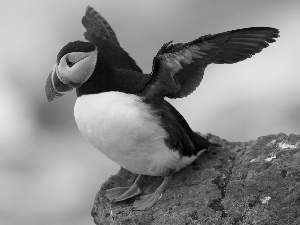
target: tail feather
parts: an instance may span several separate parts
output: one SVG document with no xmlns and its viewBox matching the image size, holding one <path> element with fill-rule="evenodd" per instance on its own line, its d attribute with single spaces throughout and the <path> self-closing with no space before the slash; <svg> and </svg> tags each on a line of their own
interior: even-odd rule
<svg viewBox="0 0 300 225">
<path fill-rule="evenodd" d="M 213 143 L 208 140 L 208 137 L 205 137 L 207 136 L 200 133 L 197 133 L 193 132 L 192 137 L 193 144 L 195 145 L 196 149 L 200 151 L 200 150 L 205 149 L 206 149 L 211 146 L 214 147 L 222 147 L 222 146 L 216 143 Z"/>
</svg>

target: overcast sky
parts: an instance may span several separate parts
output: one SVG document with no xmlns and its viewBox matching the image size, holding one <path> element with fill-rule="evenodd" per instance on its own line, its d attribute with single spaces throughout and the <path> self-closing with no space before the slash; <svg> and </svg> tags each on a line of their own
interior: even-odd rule
<svg viewBox="0 0 300 225">
<path fill-rule="evenodd" d="M 45 81 L 55 62 L 58 51 L 70 41 L 83 40 L 84 29 L 80 22 L 87 5 L 92 6 L 104 16 L 113 28 L 123 48 L 128 51 L 145 73 L 150 73 L 154 56 L 163 43 L 173 40 L 177 42 L 187 42 L 207 34 L 212 34 L 245 27 L 262 26 L 276 27 L 280 30 L 280 38 L 257 55 L 240 63 L 229 65 L 211 65 L 206 69 L 204 78 L 199 88 L 192 94 L 186 98 L 170 101 L 186 119 L 192 128 L 203 133 L 211 133 L 232 141 L 246 141 L 265 135 L 283 132 L 300 134 L 300 76 L 299 67 L 300 1 L 260 0 L 243 1 L 237 0 L 218 1 L 204 0 L 151 0 L 146 1 L 134 0 L 60 1 L 56 0 L 50 1 L 33 0 L 21 1 L 1 1 L 0 14 L 1 41 L 0 64 L 0 101 L 2 105 L 0 112 L 0 149 L 2 156 L 0 162 L 0 224 L 93 224 L 89 214 L 97 190 L 103 181 L 119 168 L 91 147 L 79 134 L 73 116 L 73 108 L 76 97 L 73 92 L 50 104 L 46 100 L 44 89 Z"/>
</svg>

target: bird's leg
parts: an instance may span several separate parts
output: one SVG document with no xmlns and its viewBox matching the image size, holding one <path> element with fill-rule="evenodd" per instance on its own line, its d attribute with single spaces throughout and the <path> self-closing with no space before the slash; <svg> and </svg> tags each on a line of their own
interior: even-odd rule
<svg viewBox="0 0 300 225">
<path fill-rule="evenodd" d="M 150 208 L 161 198 L 165 188 L 170 181 L 172 177 L 171 175 L 169 176 L 164 177 L 164 179 L 161 185 L 156 189 L 154 193 L 142 196 L 137 200 L 135 201 L 133 206 L 134 208 L 134 210 L 146 210 Z"/>
<path fill-rule="evenodd" d="M 114 202 L 116 202 L 128 199 L 141 194 L 142 193 L 141 186 L 142 180 L 143 182 L 144 175 L 138 175 L 138 176 L 132 186 L 124 187 L 119 187 L 106 190 L 105 194 L 104 195 L 110 200 Z"/>
</svg>

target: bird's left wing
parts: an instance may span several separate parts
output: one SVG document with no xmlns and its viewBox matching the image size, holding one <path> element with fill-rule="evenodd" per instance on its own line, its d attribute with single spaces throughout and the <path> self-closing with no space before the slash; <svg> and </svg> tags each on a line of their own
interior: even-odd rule
<svg viewBox="0 0 300 225">
<path fill-rule="evenodd" d="M 278 37 L 279 30 L 267 27 L 253 27 L 251 28 L 240 29 L 212 35 L 203 36 L 193 41 L 183 44 L 173 44 L 170 42 L 164 44 L 157 54 L 153 61 L 152 75 L 151 79 L 142 91 L 142 94 L 148 98 L 163 98 L 164 96 L 172 98 L 179 98 L 187 96 L 195 90 L 199 85 L 203 77 L 204 71 L 207 65 L 211 63 L 221 64 L 222 63 L 235 63 L 246 59 L 259 52 L 264 48 L 268 46 L 268 43 L 275 42 L 274 38 Z"/>
</svg>

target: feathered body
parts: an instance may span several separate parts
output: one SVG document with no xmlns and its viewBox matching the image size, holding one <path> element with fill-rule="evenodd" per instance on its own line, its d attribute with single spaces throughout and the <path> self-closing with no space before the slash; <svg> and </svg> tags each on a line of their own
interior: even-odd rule
<svg viewBox="0 0 300 225">
<path fill-rule="evenodd" d="M 166 101 L 162 101 L 160 105 L 146 103 L 143 97 L 132 94 L 126 94 L 122 92 L 113 91 L 109 92 L 105 92 L 100 95 L 95 94 L 83 96 L 77 99 L 74 109 L 75 119 L 79 129 L 85 138 L 110 159 L 134 173 L 155 176 L 164 176 L 169 169 L 177 171 L 193 161 L 200 150 L 204 149 L 205 144 L 197 148 L 189 138 L 187 132 L 191 131 L 188 126 L 186 131 L 170 111 L 175 110 Z M 165 126 L 162 124 L 170 124 Z M 207 140 L 207 145 L 206 149 L 209 143 Z"/>
<path fill-rule="evenodd" d="M 115 188 L 109 190 L 104 194 L 113 201 L 120 201 L 141 194 L 141 175 L 164 176 L 164 181 L 154 193 L 143 197 L 134 204 L 135 208 L 141 210 L 151 208 L 160 197 L 172 174 L 189 164 L 205 150 L 211 146 L 220 146 L 193 132 L 182 116 L 164 97 L 177 98 L 185 97 L 193 92 L 199 85 L 202 80 L 205 68 L 210 64 L 235 63 L 246 59 L 259 52 L 278 37 L 279 32 L 276 28 L 262 27 L 255 27 L 235 30 L 212 35 L 206 35 L 187 43 L 173 44 L 169 42 L 163 45 L 154 58 L 151 74 L 144 74 L 127 52 L 122 49 L 114 32 L 105 19 L 92 8 L 88 7 L 82 22 L 87 30 L 84 35 L 88 42 L 75 41 L 68 44 L 59 52 L 56 64 L 46 83 L 46 93 L 49 101 L 61 96 L 72 88 L 76 88 L 77 98 L 74 110 L 75 119 L 79 129 L 86 139 L 109 158 L 128 170 L 139 175 L 134 184 L 130 187 Z"/>
</svg>

